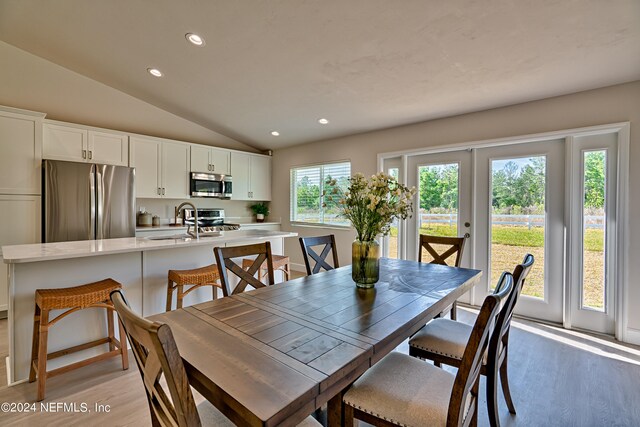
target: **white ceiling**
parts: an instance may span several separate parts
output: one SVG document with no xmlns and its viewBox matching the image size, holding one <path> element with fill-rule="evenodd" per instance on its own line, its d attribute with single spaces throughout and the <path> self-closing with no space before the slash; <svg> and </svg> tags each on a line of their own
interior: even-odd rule
<svg viewBox="0 0 640 427">
<path fill-rule="evenodd" d="M 260 148 L 275 148 L 523 102 L 640 79 L 640 1 L 636 0 L 481 0 L 477 1 L 401 0 L 272 0 L 268 1 L 82 0 L 0 0 L 0 40 L 32 53 L 220 133 Z M 190 31 L 205 37 L 206 45 L 200 49 L 189 44 L 183 36 Z M 159 79 L 149 76 L 145 69 L 156 66 L 166 75 Z M 330 125 L 318 125 L 319 117 L 329 118 Z M 281 137 L 270 136 L 271 130 L 279 130 Z"/>
</svg>

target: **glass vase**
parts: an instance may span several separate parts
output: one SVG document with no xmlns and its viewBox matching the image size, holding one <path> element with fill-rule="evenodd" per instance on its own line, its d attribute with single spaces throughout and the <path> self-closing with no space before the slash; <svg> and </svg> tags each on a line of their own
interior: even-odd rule
<svg viewBox="0 0 640 427">
<path fill-rule="evenodd" d="M 376 240 L 368 241 L 361 241 L 357 239 L 352 243 L 352 277 L 358 287 L 363 288 L 372 288 L 379 279 L 379 268 L 380 248 L 379 244 Z"/>
</svg>

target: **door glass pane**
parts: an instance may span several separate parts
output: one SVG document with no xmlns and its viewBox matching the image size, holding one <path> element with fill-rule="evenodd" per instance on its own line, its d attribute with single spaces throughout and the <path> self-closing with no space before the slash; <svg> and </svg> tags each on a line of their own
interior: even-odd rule
<svg viewBox="0 0 640 427">
<path fill-rule="evenodd" d="M 606 225 L 606 196 L 605 192 L 606 186 L 606 150 L 584 152 L 583 157 L 584 172 L 583 179 L 583 250 L 582 303 L 583 307 L 604 311 L 605 291 L 605 247 Z"/>
<path fill-rule="evenodd" d="M 418 170 L 419 178 L 419 197 L 418 228 L 420 234 L 443 236 L 458 236 L 458 199 L 459 163 L 448 163 L 436 165 L 420 166 Z M 434 258 L 426 251 L 422 251 L 422 262 L 431 262 Z M 446 245 L 433 245 L 434 249 L 440 253 L 450 248 Z"/>
<path fill-rule="evenodd" d="M 398 223 L 397 219 L 394 219 L 388 237 L 387 252 L 386 256 L 389 258 L 398 259 Z M 387 173 L 397 179 L 399 178 L 399 168 L 388 168 Z"/>
<path fill-rule="evenodd" d="M 527 279 L 521 294 L 544 299 L 545 212 L 546 156 L 533 156 L 532 157 L 491 160 L 491 191 L 492 197 L 491 216 L 491 248 L 490 252 L 491 288 L 495 287 L 500 275 L 503 271 L 513 272 L 515 265 L 521 263 L 525 254 L 530 253 L 535 256 L 535 263 Z"/>
</svg>

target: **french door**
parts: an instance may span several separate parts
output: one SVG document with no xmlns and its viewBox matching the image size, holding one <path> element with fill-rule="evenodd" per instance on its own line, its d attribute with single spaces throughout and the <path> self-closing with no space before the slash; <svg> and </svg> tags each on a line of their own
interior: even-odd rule
<svg viewBox="0 0 640 427">
<path fill-rule="evenodd" d="M 475 162 L 476 204 L 476 236 L 474 250 L 476 254 L 476 267 L 485 271 L 482 281 L 475 289 L 474 304 L 480 305 L 485 296 L 492 292 L 502 271 L 512 271 L 515 265 L 521 262 L 525 254 L 533 253 L 535 260 L 515 309 L 517 314 L 559 323 L 563 321 L 564 268 L 565 147 L 564 139 L 477 149 Z"/>
</svg>

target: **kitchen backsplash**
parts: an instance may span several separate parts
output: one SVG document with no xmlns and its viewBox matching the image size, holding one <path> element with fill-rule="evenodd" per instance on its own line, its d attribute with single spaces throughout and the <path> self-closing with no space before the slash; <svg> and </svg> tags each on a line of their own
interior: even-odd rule
<svg viewBox="0 0 640 427">
<path fill-rule="evenodd" d="M 198 208 L 221 208 L 225 210 L 226 217 L 251 217 L 254 215 L 249 207 L 252 203 L 248 201 L 238 201 L 214 199 L 195 198 L 187 200 L 167 199 L 136 199 L 136 212 L 140 211 L 140 207 L 144 207 L 146 211 L 159 216 L 163 219 L 173 218 L 174 214 L 175 208 L 184 201 L 188 201 L 192 203 Z"/>
</svg>

